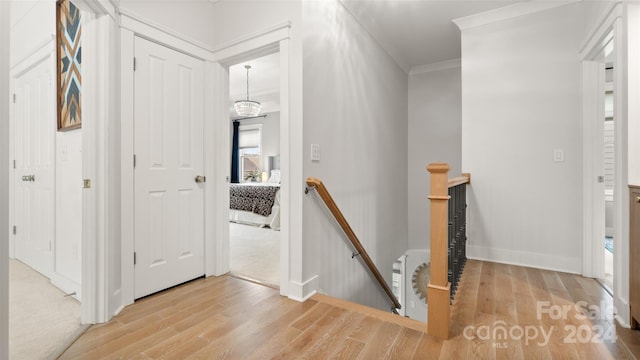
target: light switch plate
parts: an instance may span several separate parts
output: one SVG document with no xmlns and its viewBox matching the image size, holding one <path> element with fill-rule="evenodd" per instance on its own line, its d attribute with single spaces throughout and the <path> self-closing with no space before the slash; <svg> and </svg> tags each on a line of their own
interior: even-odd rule
<svg viewBox="0 0 640 360">
<path fill-rule="evenodd" d="M 314 161 L 320 161 L 320 148 L 319 144 L 311 144 L 311 160 Z"/>
<path fill-rule="evenodd" d="M 563 162 L 564 160 L 564 153 L 563 149 L 554 149 L 553 152 L 553 161 L 556 162 Z"/>
</svg>

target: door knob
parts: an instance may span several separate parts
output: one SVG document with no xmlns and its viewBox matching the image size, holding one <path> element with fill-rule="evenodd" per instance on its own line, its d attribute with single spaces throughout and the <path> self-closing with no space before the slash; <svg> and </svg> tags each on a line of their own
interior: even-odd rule
<svg viewBox="0 0 640 360">
<path fill-rule="evenodd" d="M 202 183 L 206 182 L 206 177 L 204 176 L 199 175 L 195 177 L 195 182 L 198 183 Z"/>
<path fill-rule="evenodd" d="M 640 203 L 640 196 L 637 196 L 636 198 L 636 202 Z"/>
</svg>

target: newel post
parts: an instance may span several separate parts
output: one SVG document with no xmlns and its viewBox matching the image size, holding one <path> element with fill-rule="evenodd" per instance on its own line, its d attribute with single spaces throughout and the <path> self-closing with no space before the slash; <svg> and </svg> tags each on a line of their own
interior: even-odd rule
<svg viewBox="0 0 640 360">
<path fill-rule="evenodd" d="M 450 196 L 448 194 L 448 177 L 449 165 L 445 163 L 433 163 L 428 165 L 427 169 L 430 173 L 430 259 L 430 278 L 427 291 L 428 299 L 428 308 L 427 331 L 430 335 L 443 339 L 449 339 L 450 301 L 450 284 L 448 280 L 448 204 Z"/>
</svg>

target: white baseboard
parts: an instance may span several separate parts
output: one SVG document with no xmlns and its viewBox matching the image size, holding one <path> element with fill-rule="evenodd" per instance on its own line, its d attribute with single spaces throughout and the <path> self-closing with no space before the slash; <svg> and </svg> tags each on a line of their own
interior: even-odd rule
<svg viewBox="0 0 640 360">
<path fill-rule="evenodd" d="M 318 275 L 316 275 L 302 283 L 294 281 L 290 281 L 289 292 L 289 298 L 296 301 L 303 302 L 307 300 L 311 297 L 317 293 L 319 279 Z"/>
<path fill-rule="evenodd" d="M 501 263 L 520 266 L 530 267 L 576 274 L 581 274 L 581 257 L 569 258 L 547 254 L 501 249 L 470 245 L 467 245 L 467 257 L 473 259 Z"/>
<path fill-rule="evenodd" d="M 631 320 L 630 307 L 628 302 L 615 295 L 614 300 L 614 304 L 616 313 L 615 318 L 620 325 L 625 328 L 631 328 Z"/>
<path fill-rule="evenodd" d="M 53 272 L 50 281 L 52 285 L 58 288 L 66 294 L 71 294 L 75 292 L 75 294 L 71 296 L 82 303 L 81 288 L 80 284 L 76 282 L 71 280 L 64 276 L 59 274 L 60 273 Z"/>
</svg>

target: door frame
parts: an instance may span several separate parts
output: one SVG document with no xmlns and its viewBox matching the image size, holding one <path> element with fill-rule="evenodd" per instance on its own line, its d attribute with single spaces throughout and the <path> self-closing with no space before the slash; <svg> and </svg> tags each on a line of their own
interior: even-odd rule
<svg viewBox="0 0 640 360">
<path fill-rule="evenodd" d="M 604 278 L 604 249 L 602 245 L 605 237 L 605 206 L 604 185 L 596 181 L 597 177 L 603 175 L 603 158 L 604 114 L 604 64 L 599 61 L 582 60 L 582 116 L 583 198 L 583 276 L 595 278 Z"/>
<path fill-rule="evenodd" d="M 229 117 L 229 67 L 244 61 L 275 53 L 279 53 L 280 131 L 280 149 L 282 178 L 281 185 L 281 207 L 280 250 L 280 282 L 280 295 L 289 297 L 290 270 L 290 238 L 291 230 L 290 226 L 291 200 L 291 162 L 290 153 L 292 147 L 289 141 L 291 128 L 290 116 L 289 77 L 290 70 L 289 65 L 289 32 L 290 24 L 285 24 L 280 28 L 276 29 L 271 33 L 256 39 L 241 42 L 215 53 L 216 61 L 209 65 L 214 77 L 215 88 L 211 96 L 214 100 L 213 105 L 215 113 L 215 129 L 209 129 L 208 134 L 215 134 L 217 161 L 216 171 L 219 175 L 216 179 L 216 192 L 221 200 L 216 205 L 216 241 L 215 264 L 214 274 L 219 275 L 230 272 L 229 195 L 230 157 L 231 149 L 230 138 L 232 123 Z"/>
<path fill-rule="evenodd" d="M 614 274 L 613 289 L 614 305 L 617 312 L 615 317 L 622 326 L 629 327 L 629 311 L 628 256 L 629 242 L 628 176 L 628 140 L 627 136 L 628 122 L 627 112 L 628 94 L 627 90 L 626 37 L 624 21 L 625 13 L 624 4 L 616 2 L 605 11 L 598 24 L 581 45 L 580 62 L 595 60 L 602 51 L 612 34 L 614 45 L 614 110 L 615 122 L 614 209 Z M 596 123 L 585 121 L 588 117 L 583 115 L 589 95 L 581 91 L 583 102 L 582 128 L 583 156 L 582 162 L 583 168 L 583 223 L 582 227 L 583 241 L 583 276 L 592 277 L 597 270 L 593 248 L 602 247 L 602 239 L 596 239 L 591 236 L 594 225 L 590 222 L 592 212 L 590 200 L 594 191 L 594 176 L 598 170 L 588 156 L 593 149 L 595 129 Z M 591 72 L 582 72 L 583 84 L 598 75 Z M 605 206 L 604 201 L 601 206 Z"/>
<path fill-rule="evenodd" d="M 133 264 L 133 243 L 134 239 L 133 182 L 133 77 L 134 37 L 138 36 L 203 60 L 205 64 L 205 100 L 205 113 L 204 132 L 206 140 L 204 146 L 205 175 L 209 180 L 205 189 L 205 219 L 215 219 L 211 221 L 205 220 L 205 276 L 218 276 L 229 272 L 228 185 L 227 178 L 230 169 L 229 148 L 229 134 L 231 123 L 228 118 L 229 94 L 228 73 L 224 65 L 280 50 L 281 147 L 282 189 L 280 267 L 281 278 L 280 294 L 301 300 L 302 282 L 293 280 L 302 279 L 302 216 L 301 212 L 304 186 L 302 171 L 302 121 L 292 122 L 289 114 L 293 108 L 298 114 L 301 108 L 294 106 L 299 101 L 301 106 L 301 94 L 292 97 L 290 92 L 292 67 L 290 65 L 292 56 L 290 34 L 291 22 L 285 22 L 222 45 L 217 49 L 211 50 L 204 44 L 185 39 L 182 35 L 121 8 L 120 35 L 121 55 L 120 88 L 121 114 L 121 242 L 121 286 L 122 307 L 134 303 Z M 300 290 L 290 294 L 290 284 L 299 285 Z M 299 211 L 293 213 L 294 204 Z M 292 254 L 290 248 L 296 250 Z"/>
</svg>

